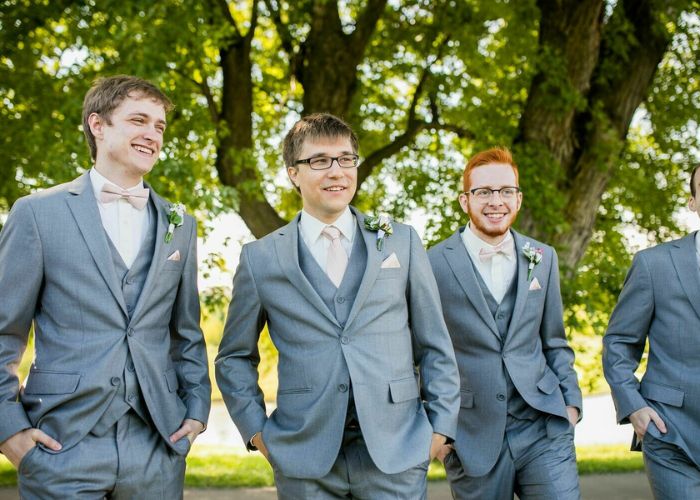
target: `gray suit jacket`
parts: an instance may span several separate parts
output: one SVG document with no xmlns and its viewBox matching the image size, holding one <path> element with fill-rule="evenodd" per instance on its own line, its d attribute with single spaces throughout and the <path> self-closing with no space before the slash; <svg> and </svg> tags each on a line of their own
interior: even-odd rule
<svg viewBox="0 0 700 500">
<path fill-rule="evenodd" d="M 0 236 L 0 414 L 0 442 L 25 428 L 38 427 L 63 444 L 63 451 L 74 446 L 92 429 L 117 391 L 112 379 L 122 377 L 128 344 L 143 397 L 157 429 L 170 446 L 169 435 L 179 428 L 184 418 L 192 418 L 206 423 L 210 406 L 210 388 L 205 344 L 199 324 L 200 315 L 197 288 L 196 223 L 188 215 L 169 244 L 163 243 L 168 224 L 168 203 L 151 191 L 157 214 L 156 226 L 157 236 L 152 264 L 135 310 L 130 320 L 112 262 L 107 240 L 88 173 L 75 180 L 16 201 Z M 25 349 L 32 320 L 35 334 L 35 359 L 24 388 L 21 392 L 15 369 Z M 180 251 L 181 261 L 166 260 L 176 249 Z M 176 446 L 176 451 L 186 454 L 186 447 Z"/>
<path fill-rule="evenodd" d="M 393 222 L 394 233 L 386 238 L 382 252 L 376 248 L 376 233 L 364 229 L 364 216 L 353 209 L 361 228 L 355 237 L 363 238 L 367 249 L 367 267 L 345 326 L 339 323 L 300 269 L 298 251 L 298 217 L 278 231 L 244 246 L 233 284 L 233 293 L 224 333 L 216 363 L 216 378 L 231 416 L 246 441 L 260 430 L 275 466 L 288 477 L 318 478 L 328 473 L 338 455 L 344 430 L 348 400 L 348 383 L 352 387 L 357 414 L 370 455 L 379 469 L 386 473 L 398 473 L 428 460 L 432 431 L 454 437 L 458 408 L 458 375 L 453 352 L 441 313 L 436 284 L 418 235 L 411 227 Z M 277 407 L 268 419 L 258 382 L 258 338 L 266 322 L 272 340 L 279 353 Z M 402 267 L 381 269 L 382 261 L 395 252 Z"/>
<path fill-rule="evenodd" d="M 544 413 L 567 418 L 566 406 L 582 407 L 582 398 L 573 366 L 574 355 L 566 340 L 562 317 L 562 306 L 556 253 L 553 248 L 513 231 L 518 261 L 517 296 L 507 336 L 502 339 L 479 285 L 468 253 L 462 241 L 461 228 L 454 235 L 431 249 L 429 255 L 440 293 L 445 318 L 454 346 L 461 379 L 461 405 L 455 447 L 466 473 L 471 476 L 480 476 L 488 472 L 495 464 L 503 443 L 507 414 L 505 367 L 518 391 L 528 405 Z M 532 281 L 527 281 L 528 261 L 521 252 L 525 242 L 544 251 L 542 261 L 534 267 Z M 542 288 L 529 290 L 536 277 Z"/>
<path fill-rule="evenodd" d="M 642 251 L 635 256 L 604 337 L 603 365 L 605 376 L 611 388 L 619 424 L 629 423 L 628 415 L 645 406 L 650 406 L 657 411 L 666 424 L 668 433 L 662 435 L 654 424 L 650 423 L 647 432 L 658 439 L 675 444 L 685 450 L 696 464 L 700 464 L 700 273 L 693 233 L 683 238 Z M 646 371 L 640 383 L 634 375 L 644 350 L 647 338 L 649 342 L 649 355 Z M 638 444 L 633 437 L 633 449 L 638 449 Z"/>
</svg>

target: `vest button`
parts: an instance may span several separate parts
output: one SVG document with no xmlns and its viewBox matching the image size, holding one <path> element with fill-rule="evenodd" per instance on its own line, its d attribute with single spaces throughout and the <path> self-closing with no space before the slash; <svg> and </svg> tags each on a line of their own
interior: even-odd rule
<svg viewBox="0 0 700 500">
<path fill-rule="evenodd" d="M 131 402 L 134 401 L 135 397 L 135 394 L 131 393 L 133 394 L 129 394 L 127 399 Z"/>
<path fill-rule="evenodd" d="M 116 386 L 118 386 L 119 385 L 121 381 L 119 377 L 112 377 L 110 380 L 111 385 Z"/>
<path fill-rule="evenodd" d="M 345 298 L 342 296 L 338 296 L 336 299 L 336 301 L 340 304 L 344 303 L 345 302 Z"/>
<path fill-rule="evenodd" d="M 350 340 L 347 336 L 342 336 L 341 339 L 341 343 L 345 345 L 349 344 Z"/>
<path fill-rule="evenodd" d="M 130 361 L 127 365 L 127 370 L 131 372 L 134 372 L 135 370 L 134 364 L 131 362 Z"/>
<path fill-rule="evenodd" d="M 128 328 L 127 332 L 128 336 L 133 336 L 134 334 L 135 333 L 133 328 Z"/>
<path fill-rule="evenodd" d="M 503 401 L 506 399 L 504 394 L 499 394 L 495 397 L 498 399 L 496 400 Z"/>
<path fill-rule="evenodd" d="M 341 392 L 345 392 L 348 390 L 348 386 L 346 384 L 342 383 L 338 385 L 338 390 Z"/>
</svg>

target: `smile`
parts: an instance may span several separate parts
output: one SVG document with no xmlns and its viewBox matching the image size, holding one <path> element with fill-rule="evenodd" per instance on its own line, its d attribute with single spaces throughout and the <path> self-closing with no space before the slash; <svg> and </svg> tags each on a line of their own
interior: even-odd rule
<svg viewBox="0 0 700 500">
<path fill-rule="evenodd" d="M 144 146 L 138 145 L 132 145 L 133 148 L 137 151 L 145 154 L 152 155 L 156 152 L 152 149 Z"/>
<path fill-rule="evenodd" d="M 331 187 L 322 188 L 326 191 L 328 191 L 335 192 L 343 191 L 347 188 L 340 186 L 329 186 Z"/>
</svg>

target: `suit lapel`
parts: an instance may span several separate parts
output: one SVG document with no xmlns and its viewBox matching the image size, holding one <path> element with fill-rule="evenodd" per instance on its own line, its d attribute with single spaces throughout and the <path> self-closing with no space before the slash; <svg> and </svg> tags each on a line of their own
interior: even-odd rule
<svg viewBox="0 0 700 500">
<path fill-rule="evenodd" d="M 672 261 L 682 287 L 698 317 L 700 317 L 700 284 L 695 242 L 695 232 L 675 242 L 670 250 Z"/>
<path fill-rule="evenodd" d="M 124 313 L 128 317 L 127 310 L 122 291 L 115 272 L 107 240 L 108 237 L 103 226 L 90 180 L 89 173 L 86 173 L 74 180 L 69 190 L 72 196 L 66 199 L 68 205 L 97 267 L 112 294 Z"/>
<path fill-rule="evenodd" d="M 377 233 L 366 229 L 364 224 L 365 216 L 353 207 L 350 207 L 357 220 L 359 230 L 355 237 L 362 237 L 366 246 L 367 254 L 367 262 L 364 274 L 346 323 L 345 327 L 346 331 L 359 312 L 373 287 L 379 273 L 383 259 L 384 253 L 377 249 Z"/>
<path fill-rule="evenodd" d="M 515 244 L 515 248 L 517 263 L 517 283 L 516 298 L 512 315 L 508 330 L 507 338 L 512 338 L 513 331 L 517 328 L 520 317 L 521 316 L 529 293 L 528 268 L 529 262 L 522 252 L 522 248 L 525 243 L 523 236 L 511 229 Z"/>
<path fill-rule="evenodd" d="M 279 230 L 275 243 L 275 247 L 279 263 L 284 273 L 293 286 L 295 286 L 311 305 L 312 305 L 331 321 L 338 326 L 340 326 L 336 318 L 328 308 L 322 299 L 304 275 L 299 265 L 298 242 L 299 233 L 298 226 L 300 216 L 298 213 L 294 220 Z"/>
<path fill-rule="evenodd" d="M 148 299 L 153 293 L 153 288 L 157 285 L 161 267 L 164 265 L 166 259 L 164 254 L 168 249 L 164 243 L 165 235 L 168 225 L 168 210 L 170 205 L 164 199 L 157 195 L 154 191 L 148 184 L 144 183 L 144 186 L 150 189 L 150 197 L 152 198 L 155 208 L 155 221 L 151 221 L 156 225 L 156 238 L 150 267 L 143 288 L 141 292 L 132 317 L 132 323 L 136 321 L 141 314 Z"/>
<path fill-rule="evenodd" d="M 471 258 L 461 238 L 460 229 L 446 241 L 443 253 L 457 281 L 481 318 L 487 324 L 494 335 L 501 339 L 496 322 L 491 313 L 475 273 L 474 267 L 471 263 Z"/>
</svg>

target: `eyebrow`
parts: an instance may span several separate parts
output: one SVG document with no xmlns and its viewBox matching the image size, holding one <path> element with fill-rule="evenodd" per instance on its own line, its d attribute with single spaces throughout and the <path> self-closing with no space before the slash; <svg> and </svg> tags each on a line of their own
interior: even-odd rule
<svg viewBox="0 0 700 500">
<path fill-rule="evenodd" d="M 309 157 L 309 158 L 324 157 L 330 157 L 331 155 L 330 153 L 326 152 L 319 152 Z M 341 153 L 340 151 L 340 156 L 351 155 L 356 155 L 356 153 L 352 151 L 342 151 Z"/>
<path fill-rule="evenodd" d="M 139 112 L 134 112 L 127 115 L 130 117 L 138 116 L 139 117 L 143 117 L 149 119 L 151 118 L 151 116 L 145 113 Z M 157 123 L 163 125 L 164 127 L 167 126 L 167 122 L 165 120 L 159 119 L 158 118 Z"/>
</svg>

